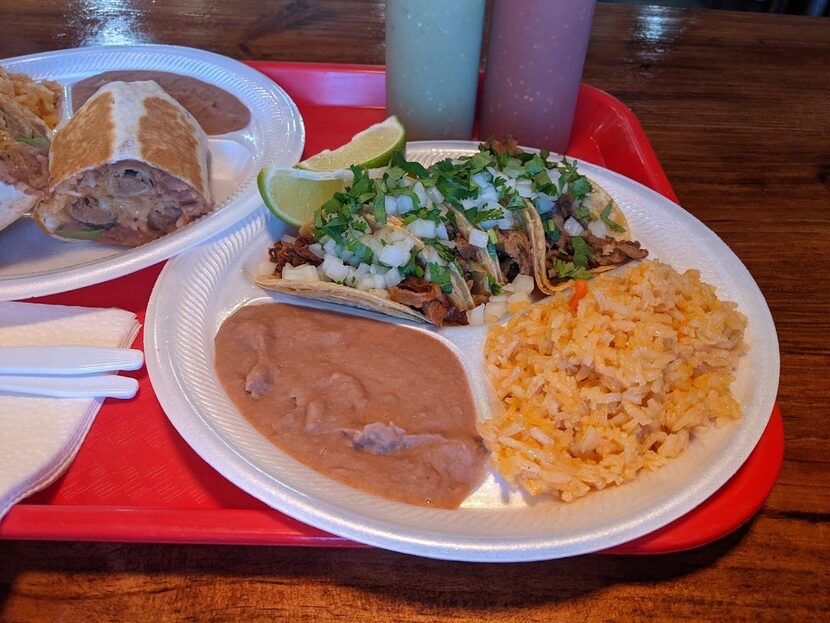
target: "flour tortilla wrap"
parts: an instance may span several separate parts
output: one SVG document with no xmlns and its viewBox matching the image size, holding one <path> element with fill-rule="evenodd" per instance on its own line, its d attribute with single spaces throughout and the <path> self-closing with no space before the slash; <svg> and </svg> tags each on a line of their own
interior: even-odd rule
<svg viewBox="0 0 830 623">
<path fill-rule="evenodd" d="M 35 217 L 46 232 L 58 238 L 87 240 L 133 247 L 151 241 L 176 230 L 214 209 L 209 184 L 207 136 L 189 112 L 152 81 L 138 82 L 112 82 L 100 88 L 57 133 L 52 146 L 49 170 L 49 195 L 35 207 Z"/>
<path fill-rule="evenodd" d="M 49 132 L 47 125 L 38 117 L 9 98 L 0 96 L 0 231 L 28 212 L 37 200 L 46 191 L 48 174 Z"/>
<path fill-rule="evenodd" d="M 585 198 L 582 205 L 587 208 L 591 222 L 604 223 L 608 220 L 617 227 L 603 225 L 605 245 L 615 256 L 615 260 L 608 259 L 609 263 L 605 265 L 592 266 L 587 270 L 592 274 L 599 274 L 613 269 L 633 259 L 640 259 L 648 254 L 631 238 L 628 222 L 618 205 L 608 193 L 600 186 L 595 181 L 591 180 L 592 191 Z M 552 263 L 548 256 L 550 242 L 546 234 L 544 219 L 552 218 L 548 215 L 540 215 L 532 205 L 526 201 L 528 207 L 522 212 L 525 219 L 533 248 L 534 264 L 534 276 L 538 288 L 549 295 L 569 287 L 572 278 L 560 278 L 552 276 Z M 590 231 L 586 231 L 582 236 L 591 236 Z M 598 247 L 600 238 L 593 243 Z"/>
</svg>

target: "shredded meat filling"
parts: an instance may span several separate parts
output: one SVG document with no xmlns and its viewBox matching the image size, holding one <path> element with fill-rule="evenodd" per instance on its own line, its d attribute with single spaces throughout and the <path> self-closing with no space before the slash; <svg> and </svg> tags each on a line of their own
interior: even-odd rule
<svg viewBox="0 0 830 623">
<path fill-rule="evenodd" d="M 579 236 L 586 241 L 591 250 L 587 268 L 591 269 L 603 266 L 611 266 L 620 265 L 632 260 L 644 259 L 648 255 L 648 251 L 642 248 L 638 241 L 621 241 L 608 237 L 600 238 L 593 235 L 588 230 Z M 554 243 L 547 241 L 546 260 L 549 276 L 553 279 L 559 279 L 553 267 L 554 260 L 573 261 L 574 250 L 572 244 L 571 238 L 564 230 L 560 230 L 560 238 Z"/>
<path fill-rule="evenodd" d="M 389 289 L 389 296 L 392 301 L 420 310 L 430 322 L 441 327 L 445 321 L 457 324 L 467 324 L 467 318 L 465 313 L 450 305 L 443 293 L 437 285 L 423 278 L 408 276 L 398 286 L 394 286 Z"/>
<path fill-rule="evenodd" d="M 497 240 L 496 246 L 503 274 L 508 281 L 512 281 L 519 274 L 532 274 L 532 248 L 527 234 L 519 230 L 507 230 L 495 229 Z"/>
<path fill-rule="evenodd" d="M 632 259 L 639 260 L 644 258 L 648 255 L 648 251 L 641 248 L 640 242 L 634 241 L 619 241 L 609 237 L 601 238 L 594 236 L 587 231 L 583 236 L 588 243 L 593 253 L 592 260 L 597 266 L 604 266 L 622 264 Z"/>
<path fill-rule="evenodd" d="M 318 267 L 324 261 L 320 257 L 313 253 L 308 247 L 315 242 L 312 236 L 308 235 L 302 235 L 293 242 L 280 241 L 276 243 L 269 251 L 270 260 L 276 264 L 275 274 L 280 275 L 285 265 L 298 266 L 305 264 L 310 264 Z"/>
<path fill-rule="evenodd" d="M 517 139 L 508 135 L 507 136 L 497 137 L 491 137 L 487 142 L 487 147 L 495 152 L 499 154 L 503 153 L 516 154 L 521 153 Z"/>
<path fill-rule="evenodd" d="M 472 260 L 476 258 L 478 253 L 478 248 L 471 244 L 467 239 L 460 235 L 458 235 L 452 240 L 455 244 L 454 251 L 460 257 L 466 260 Z"/>
<path fill-rule="evenodd" d="M 48 179 L 48 144 L 42 147 L 34 146 L 18 140 L 9 134 L 0 129 L 0 183 L 11 184 L 22 183 L 30 193 L 39 195 L 46 190 Z"/>
</svg>

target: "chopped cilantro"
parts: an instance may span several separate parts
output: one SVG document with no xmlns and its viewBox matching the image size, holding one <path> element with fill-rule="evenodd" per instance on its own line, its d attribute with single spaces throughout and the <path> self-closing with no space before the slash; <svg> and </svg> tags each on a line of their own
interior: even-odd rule
<svg viewBox="0 0 830 623">
<path fill-rule="evenodd" d="M 417 162 L 406 160 L 400 150 L 393 153 L 391 161 L 394 167 L 398 167 L 407 173 L 418 178 L 425 178 L 429 177 L 429 173 L 424 166 Z"/>
<path fill-rule="evenodd" d="M 482 222 L 502 219 L 504 215 L 502 208 L 495 208 L 487 210 L 479 210 L 473 207 L 465 211 L 465 215 L 470 222 L 474 224 L 478 224 Z"/>
<path fill-rule="evenodd" d="M 374 256 L 371 248 L 356 239 L 351 239 L 346 243 L 345 248 L 352 253 L 362 262 L 369 264 L 371 264 Z"/>
<path fill-rule="evenodd" d="M 512 193 L 507 196 L 506 204 L 502 199 L 502 205 L 509 210 L 514 211 L 525 209 L 527 207 L 525 201 L 521 196 L 516 193 Z"/>
<path fill-rule="evenodd" d="M 356 198 L 371 190 L 371 182 L 365 169 L 356 165 L 350 167 L 354 175 L 354 180 L 350 188 L 347 189 L 347 193 L 352 197 Z"/>
<path fill-rule="evenodd" d="M 591 214 L 590 210 L 587 205 L 582 204 L 573 210 L 572 216 L 584 224 L 586 224 L 597 219 Z"/>
<path fill-rule="evenodd" d="M 385 198 L 381 193 L 377 193 L 374 199 L 372 209 L 374 218 L 379 224 L 384 225 L 387 223 L 387 215 L 385 207 Z"/>
<path fill-rule="evenodd" d="M 544 227 L 547 238 L 553 243 L 558 242 L 561 237 L 561 231 L 552 218 L 544 222 Z"/>
<path fill-rule="evenodd" d="M 441 243 L 438 239 L 434 239 L 427 242 L 436 250 L 440 258 L 448 262 L 455 262 L 456 259 L 452 252 L 450 248 Z"/>
<path fill-rule="evenodd" d="M 496 296 L 500 295 L 502 290 L 501 286 L 497 283 L 494 277 L 488 274 L 488 283 L 491 293 Z"/>
<path fill-rule="evenodd" d="M 592 279 L 594 274 L 584 268 L 576 266 L 573 262 L 565 262 L 559 259 L 555 259 L 553 268 L 558 278 L 565 279 L 570 278 L 587 280 Z"/>
<path fill-rule="evenodd" d="M 578 267 L 583 268 L 588 268 L 588 263 L 593 254 L 590 247 L 585 239 L 579 236 L 571 236 L 570 241 L 574 251 L 573 256 L 573 264 Z"/>
<path fill-rule="evenodd" d="M 541 158 L 539 154 L 534 154 L 524 166 L 526 177 L 532 179 L 541 173 L 547 171 L 547 163 Z"/>
<path fill-rule="evenodd" d="M 452 287 L 449 269 L 431 261 L 428 265 L 430 281 L 439 286 L 444 293 L 452 293 Z"/>
<path fill-rule="evenodd" d="M 480 151 L 469 159 L 467 163 L 470 169 L 473 174 L 485 169 L 493 163 L 493 159 L 489 152 Z"/>
<path fill-rule="evenodd" d="M 396 197 L 405 196 L 409 197 L 412 200 L 413 208 L 416 211 L 420 209 L 420 203 L 417 195 L 413 191 L 408 188 L 395 188 L 390 190 L 389 194 Z"/>
<path fill-rule="evenodd" d="M 610 213 L 612 209 L 613 203 L 609 201 L 608 205 L 603 210 L 600 215 L 601 220 L 613 231 L 618 232 L 626 232 L 625 228 L 610 219 Z"/>
<path fill-rule="evenodd" d="M 417 260 L 417 252 L 413 252 L 410 257 L 409 261 L 404 266 L 399 268 L 400 274 L 404 277 L 414 275 L 417 277 L 423 277 L 423 269 L 418 265 Z"/>
</svg>

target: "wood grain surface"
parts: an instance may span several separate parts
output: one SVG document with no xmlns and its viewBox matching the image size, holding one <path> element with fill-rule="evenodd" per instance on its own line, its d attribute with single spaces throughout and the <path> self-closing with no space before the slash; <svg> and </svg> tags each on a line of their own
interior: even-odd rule
<svg viewBox="0 0 830 623">
<path fill-rule="evenodd" d="M 231 620 L 549 621 L 682 620 L 824 621 L 830 619 L 830 446 L 827 423 L 830 412 L 830 25 L 829 19 L 602 5 L 598 6 L 583 79 L 626 102 L 638 116 L 683 206 L 721 236 L 749 268 L 769 302 L 778 330 L 782 360 L 779 400 L 786 433 L 785 461 L 777 485 L 759 514 L 735 534 L 696 551 L 662 556 L 589 556 L 549 562 L 508 565 L 459 564 L 427 560 L 371 549 L 311 549 L 23 542 L 0 542 L 0 621 Z M 383 63 L 383 3 L 378 1 L 174 0 L 75 0 L 59 3 L 43 0 L 0 0 L 0 58 L 58 48 L 109 43 L 158 42 L 198 46 L 238 58 L 373 63 Z"/>
</svg>

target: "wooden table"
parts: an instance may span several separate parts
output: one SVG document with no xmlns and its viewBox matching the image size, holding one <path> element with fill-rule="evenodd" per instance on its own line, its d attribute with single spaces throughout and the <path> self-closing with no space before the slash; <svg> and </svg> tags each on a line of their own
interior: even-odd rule
<svg viewBox="0 0 830 623">
<path fill-rule="evenodd" d="M 787 447 L 779 481 L 760 513 L 734 535 L 692 552 L 654 557 L 594 556 L 531 564 L 492 565 L 437 562 L 371 549 L 309 549 L 67 543 L 0 542 L 0 621 L 67 620 L 286 619 L 299 620 L 500 620 L 513 621 L 654 619 L 816 621 L 830 619 L 830 447 L 827 422 L 830 415 L 830 115 L 830 23 L 828 19 L 598 5 L 584 80 L 619 97 L 637 113 L 684 207 L 718 233 L 747 265 L 767 298 L 778 328 L 782 360 L 779 401 L 784 417 Z M 0 0 L 0 58 L 57 48 L 110 43 L 160 42 L 197 46 L 239 58 L 374 63 L 383 63 L 383 3 L 376 0 L 277 1 L 273 0 L 160 0 L 92 1 Z"/>
</svg>

